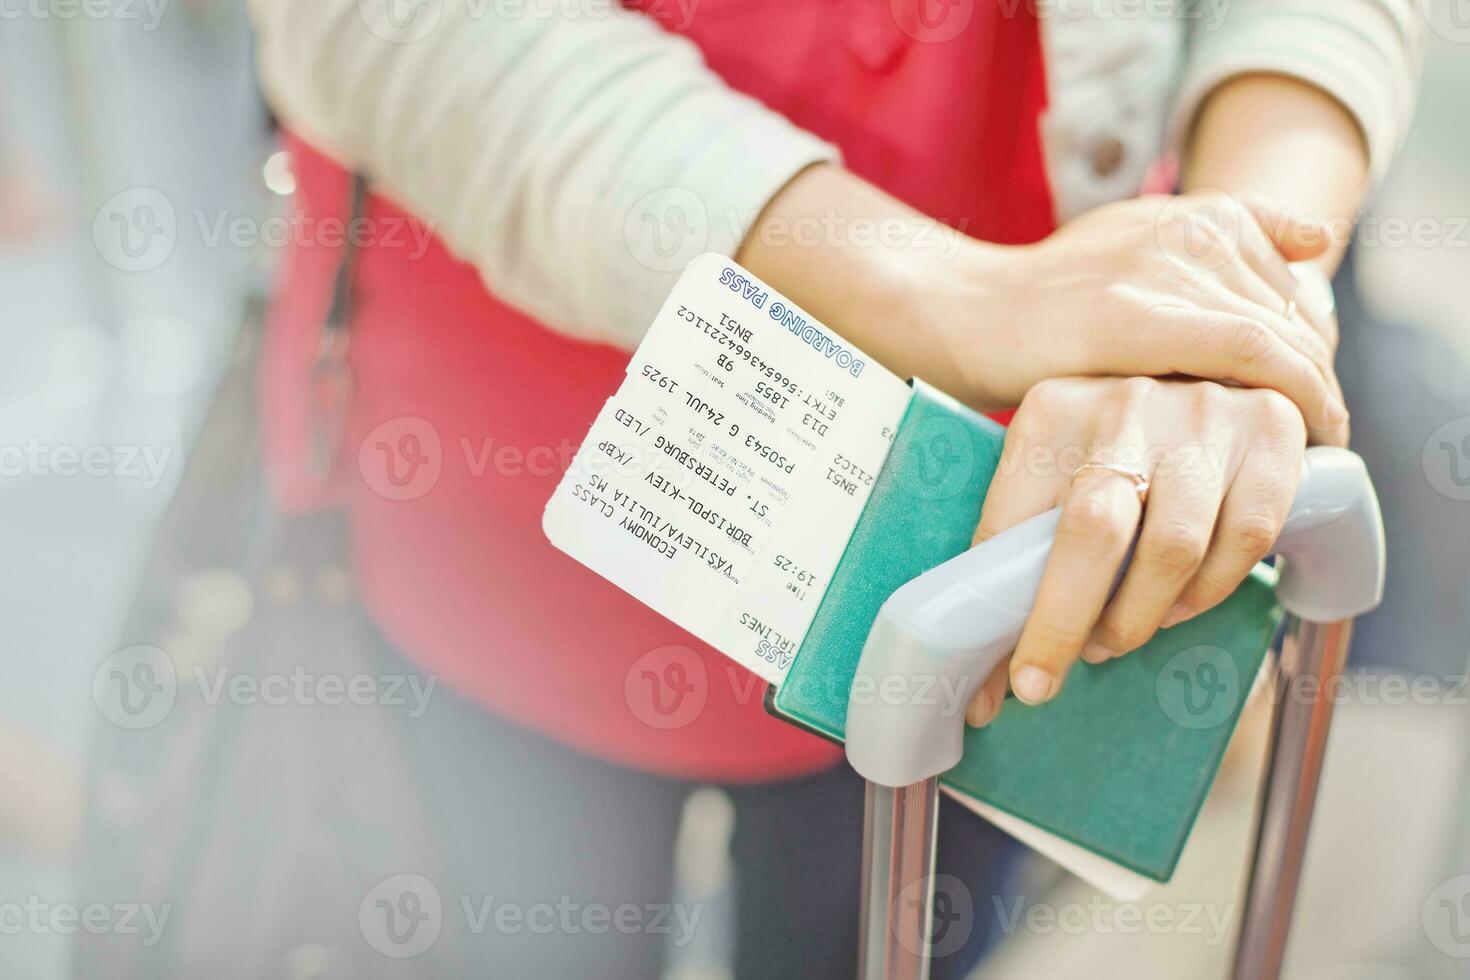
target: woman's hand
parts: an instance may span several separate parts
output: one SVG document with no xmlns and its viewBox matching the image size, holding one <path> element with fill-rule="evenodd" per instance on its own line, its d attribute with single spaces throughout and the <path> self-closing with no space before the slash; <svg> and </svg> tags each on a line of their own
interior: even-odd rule
<svg viewBox="0 0 1470 980">
<path fill-rule="evenodd" d="M 1297 406 L 1274 390 L 1232 388 L 1209 382 L 1074 378 L 1044 381 L 1029 391 L 1008 432 L 1000 465 L 984 505 L 975 540 L 983 540 L 1061 503 L 1062 515 L 1036 602 L 1011 659 L 996 669 L 969 705 L 967 719 L 971 725 L 987 725 L 1000 709 L 1008 683 L 1023 702 L 1038 704 L 1056 695 L 1077 656 L 1095 664 L 1139 648 L 1159 629 L 1192 617 L 1225 600 L 1273 545 L 1289 511 L 1300 477 L 1307 435 Z M 1145 505 L 1128 475 L 1097 466 L 1078 471 L 1087 462 L 1137 471 L 1150 482 Z M 1111 602 L 1108 595 L 1136 531 L 1135 554 Z"/>
<path fill-rule="evenodd" d="M 1315 442 L 1345 445 L 1347 413 L 1335 375 L 1336 325 L 1330 311 L 1288 308 L 1293 300 L 1306 301 L 1268 227 L 1281 234 L 1281 244 L 1297 246 L 1293 260 L 1309 258 L 1328 245 L 1328 232 L 1283 232 L 1281 215 L 1259 215 L 1222 194 L 1142 198 L 1106 205 L 1079 218 L 1035 246 L 984 249 L 975 257 L 980 269 L 965 272 L 966 283 L 953 282 L 951 296 L 931 289 L 928 297 L 945 306 L 969 287 L 968 318 L 957 317 L 958 309 L 932 309 L 919 298 L 919 315 L 939 316 L 957 332 L 950 342 L 963 351 L 970 325 L 982 319 L 983 351 L 970 338 L 971 352 L 958 361 L 968 386 L 998 403 L 1014 405 L 1041 379 L 1081 375 L 1154 376 L 1184 375 L 1282 392 L 1297 405 Z"/>
<path fill-rule="evenodd" d="M 1015 406 L 1033 385 L 1048 378 L 1071 376 L 1188 376 L 1279 391 L 1296 404 L 1315 442 L 1345 444 L 1347 415 L 1334 373 L 1335 329 L 1329 312 L 1290 308 L 1298 292 L 1286 262 L 1310 259 L 1328 248 L 1328 232 L 1306 219 L 1254 212 L 1223 195 L 1143 198 L 1100 207 L 1033 246 L 1000 246 L 973 240 L 918 214 L 837 167 L 819 166 L 806 171 L 777 196 L 748 235 L 739 257 L 750 269 L 891 369 L 924 378 L 983 411 Z M 859 223 L 872 226 L 859 242 Z"/>
</svg>

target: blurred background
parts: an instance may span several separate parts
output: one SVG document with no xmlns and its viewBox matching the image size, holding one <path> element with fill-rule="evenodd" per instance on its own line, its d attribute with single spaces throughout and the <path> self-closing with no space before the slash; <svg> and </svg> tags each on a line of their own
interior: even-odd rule
<svg viewBox="0 0 1470 980">
<path fill-rule="evenodd" d="M 86 841 L 100 819 L 135 825 L 157 816 L 132 775 L 112 768 L 108 737 L 119 725 L 98 688 L 112 670 L 148 667 L 128 646 L 141 631 L 170 636 L 173 655 L 204 658 L 263 601 L 286 601 L 303 588 L 331 593 L 333 582 L 282 582 L 265 598 L 232 566 L 255 470 L 247 423 L 238 444 L 197 445 L 207 415 L 249 409 L 250 392 L 231 369 L 248 357 L 290 224 L 291 171 L 253 81 L 248 18 L 233 0 L 138 0 L 132 3 L 0 4 L 0 679 L 0 977 L 108 976 L 107 968 L 77 961 L 78 917 L 103 873 Z M 1368 460 L 1385 502 L 1391 555 L 1387 604 L 1359 624 L 1352 681 L 1339 707 L 1288 970 L 1291 977 L 1470 977 L 1470 367 L 1470 13 L 1463 0 L 1440 0 L 1416 125 L 1389 181 L 1365 217 L 1338 287 L 1343 326 L 1342 377 L 1354 415 L 1355 446 Z M 1129 928 L 1119 911 L 1038 859 L 1028 869 L 1027 902 L 1081 913 L 1048 927 L 1024 918 L 982 969 L 983 976 L 1222 977 L 1231 942 L 1209 930 Z M 1176 882 L 1143 904 L 1232 912 L 1247 838 L 1259 745 L 1243 745 L 1220 780 Z M 681 887 L 720 905 L 729 809 L 713 790 L 691 800 L 680 842 Z M 722 976 L 723 938 L 714 928 L 670 958 L 677 976 Z M 332 950 L 307 947 L 284 956 L 278 976 L 328 976 Z M 219 510 L 177 506 L 184 474 L 218 490 Z"/>
</svg>

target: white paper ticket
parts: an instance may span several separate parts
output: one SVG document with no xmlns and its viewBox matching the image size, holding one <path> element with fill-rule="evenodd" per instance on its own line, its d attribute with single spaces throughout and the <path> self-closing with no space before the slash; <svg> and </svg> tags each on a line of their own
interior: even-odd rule
<svg viewBox="0 0 1470 980">
<path fill-rule="evenodd" d="M 545 510 L 543 527 L 552 544 L 771 683 L 779 684 L 802 642 L 880 471 L 912 392 L 909 386 L 729 259 L 713 254 L 700 257 L 684 272 L 634 356 L 620 390 L 606 403 Z"/>
</svg>

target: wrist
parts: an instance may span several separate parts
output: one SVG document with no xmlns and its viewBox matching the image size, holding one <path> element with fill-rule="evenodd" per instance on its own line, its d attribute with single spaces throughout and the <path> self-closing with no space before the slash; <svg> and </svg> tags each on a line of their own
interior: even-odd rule
<svg viewBox="0 0 1470 980">
<path fill-rule="evenodd" d="M 976 330 L 982 306 L 954 303 L 957 289 L 977 298 L 985 279 L 967 271 L 987 262 L 993 249 L 919 213 L 839 167 L 821 163 L 801 172 L 768 204 L 748 233 L 736 257 L 745 267 L 897 375 L 919 377 L 974 406 L 988 409 L 1001 405 L 974 384 L 968 366 L 991 346 Z"/>
</svg>

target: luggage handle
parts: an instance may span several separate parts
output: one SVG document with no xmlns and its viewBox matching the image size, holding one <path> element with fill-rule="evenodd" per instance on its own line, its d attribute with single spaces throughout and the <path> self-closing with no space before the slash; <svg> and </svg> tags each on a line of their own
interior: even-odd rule
<svg viewBox="0 0 1470 980">
<path fill-rule="evenodd" d="M 946 772 L 961 760 L 964 716 L 941 705 L 858 695 L 886 679 L 947 677 L 964 695 L 957 703 L 965 705 L 997 664 L 1012 651 L 1032 608 L 1061 513 L 1056 508 L 1005 531 L 902 586 L 884 603 L 870 632 L 859 663 L 847 714 L 846 745 L 849 762 L 867 780 L 889 787 L 907 786 Z M 1302 620 L 1321 624 L 1349 619 L 1373 608 L 1381 601 L 1386 560 L 1382 520 L 1376 495 L 1362 458 L 1344 448 L 1316 447 L 1308 450 L 1303 465 L 1303 479 L 1273 553 L 1282 557 L 1277 595 L 1287 610 Z"/>
</svg>

